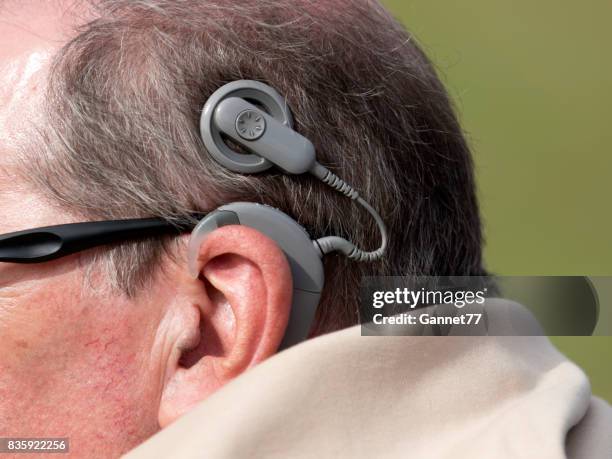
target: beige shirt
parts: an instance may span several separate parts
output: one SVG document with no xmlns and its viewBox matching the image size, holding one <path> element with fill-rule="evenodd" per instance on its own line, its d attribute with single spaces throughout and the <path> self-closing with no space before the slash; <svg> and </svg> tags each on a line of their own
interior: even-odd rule
<svg viewBox="0 0 612 459">
<path fill-rule="evenodd" d="M 362 337 L 358 326 L 305 342 L 273 357 L 234 380 L 180 419 L 126 455 L 128 459 L 151 458 L 234 458 L 257 457 L 288 458 L 375 458 L 395 457 L 426 458 L 612 458 L 612 409 L 607 403 L 591 396 L 589 382 L 581 370 L 557 351 L 545 337 Z"/>
</svg>

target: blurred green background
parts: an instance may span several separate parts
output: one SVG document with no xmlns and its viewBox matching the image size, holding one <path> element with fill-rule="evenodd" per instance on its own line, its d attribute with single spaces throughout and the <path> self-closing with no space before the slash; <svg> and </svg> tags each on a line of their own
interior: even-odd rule
<svg viewBox="0 0 612 459">
<path fill-rule="evenodd" d="M 608 0 L 590 0 L 586 2 L 531 0 L 469 0 L 464 2 L 421 0 L 383 0 L 384 4 L 407 26 L 436 65 L 454 100 L 472 145 L 476 163 L 480 199 L 487 241 L 485 253 L 488 269 L 499 275 L 612 275 L 612 211 L 608 205 L 612 189 L 611 172 L 612 122 L 612 61 L 609 47 L 612 42 L 612 2 Z M 570 358 L 579 364 L 590 377 L 594 393 L 612 402 L 612 337 L 557 337 L 552 340 Z"/>
</svg>

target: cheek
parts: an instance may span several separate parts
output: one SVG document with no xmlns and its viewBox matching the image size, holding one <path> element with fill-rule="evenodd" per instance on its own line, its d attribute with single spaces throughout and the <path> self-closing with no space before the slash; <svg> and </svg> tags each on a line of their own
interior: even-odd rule
<svg viewBox="0 0 612 459">
<path fill-rule="evenodd" d="M 62 285 L 61 289 L 51 290 L 47 282 L 41 281 L 30 281 L 0 288 L 0 346 L 4 349 L 9 349 L 13 351 L 0 357 L 1 364 L 37 368 L 35 364 L 46 357 L 54 348 L 57 343 L 58 336 L 65 332 L 66 325 L 70 322 L 69 318 L 70 312 L 64 305 L 68 304 L 72 301 L 71 280 L 68 276 L 59 276 L 57 285 Z"/>
<path fill-rule="evenodd" d="M 153 338 L 150 332 L 154 315 L 143 306 L 130 303 L 118 297 L 89 295 L 78 274 L 66 273 L 45 281 L 39 281 L 21 289 L 0 291 L 0 348 L 4 351 L 0 357 L 0 432 L 21 425 L 21 433 L 41 434 L 54 426 L 61 432 L 72 432 L 76 436 L 115 438 L 142 435 L 142 429 L 149 431 L 157 427 L 146 419 L 156 420 L 157 415 L 154 403 L 156 387 L 148 382 L 156 379 L 154 368 L 150 365 L 148 357 Z M 53 419 L 53 424 L 36 425 L 39 419 Z M 81 420 L 95 417 L 98 422 L 83 424 Z"/>
</svg>

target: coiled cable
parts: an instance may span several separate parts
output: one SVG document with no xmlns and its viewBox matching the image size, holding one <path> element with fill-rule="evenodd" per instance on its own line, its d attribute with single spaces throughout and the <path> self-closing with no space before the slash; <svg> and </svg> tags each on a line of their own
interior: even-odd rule
<svg viewBox="0 0 612 459">
<path fill-rule="evenodd" d="M 370 262 L 381 258 L 385 253 L 388 243 L 388 236 L 386 227 L 382 219 L 379 214 L 370 204 L 360 197 L 358 192 L 351 186 L 319 163 L 316 161 L 310 172 L 321 181 L 352 200 L 357 202 L 370 213 L 378 225 L 381 235 L 381 244 L 379 248 L 373 251 L 365 251 L 359 248 L 352 242 L 344 238 L 337 236 L 329 236 L 318 239 L 314 242 L 316 247 L 318 247 L 323 255 L 332 252 L 337 251 L 342 253 L 352 260 L 363 262 Z"/>
</svg>

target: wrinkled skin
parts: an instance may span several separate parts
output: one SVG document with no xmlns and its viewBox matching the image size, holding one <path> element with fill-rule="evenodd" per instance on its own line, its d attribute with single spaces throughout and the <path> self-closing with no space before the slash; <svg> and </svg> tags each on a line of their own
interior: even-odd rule
<svg viewBox="0 0 612 459">
<path fill-rule="evenodd" d="M 204 242 L 200 252 L 201 273 L 212 285 L 207 291 L 202 282 L 190 277 L 185 266 L 168 260 L 148 290 L 132 298 L 107 290 L 102 269 L 88 269 L 89 257 L 77 255 L 39 265 L 0 264 L 0 437 L 69 437 L 72 457 L 116 457 L 144 440 L 250 366 L 274 353 L 285 328 L 292 284 L 285 258 L 274 244 L 258 232 L 238 227 L 227 227 L 216 231 L 213 250 Z M 86 13 L 68 14 L 51 1 L 8 5 L 1 10 L 0 33 L 0 234 L 80 220 L 46 201 L 44 196 L 19 176 L 18 154 L 27 143 L 27 126 L 41 122 L 37 114 L 51 57 L 70 36 L 70 30 Z M 187 368 L 180 365 L 186 355 L 191 363 Z"/>
</svg>

